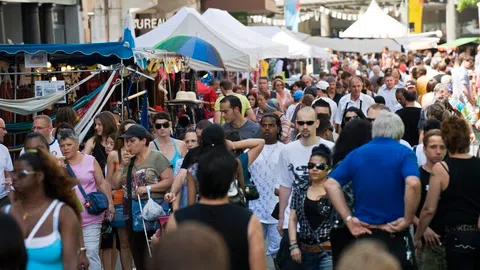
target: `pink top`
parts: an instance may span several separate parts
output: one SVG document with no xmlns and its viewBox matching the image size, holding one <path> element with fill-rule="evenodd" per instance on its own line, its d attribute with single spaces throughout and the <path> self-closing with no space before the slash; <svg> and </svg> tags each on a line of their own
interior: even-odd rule
<svg viewBox="0 0 480 270">
<path fill-rule="evenodd" d="M 94 175 L 94 165 L 95 157 L 81 153 L 83 156 L 83 161 L 80 163 L 75 165 L 71 165 L 71 167 L 77 178 L 77 179 L 84 189 L 86 194 L 97 191 L 96 181 Z M 82 221 L 82 227 L 84 227 L 92 224 L 101 223 L 103 219 L 103 214 L 99 215 L 89 215 L 86 209 L 81 213 Z M 85 199 L 77 187 L 76 187 L 75 191 L 82 204 L 85 204 Z"/>
</svg>

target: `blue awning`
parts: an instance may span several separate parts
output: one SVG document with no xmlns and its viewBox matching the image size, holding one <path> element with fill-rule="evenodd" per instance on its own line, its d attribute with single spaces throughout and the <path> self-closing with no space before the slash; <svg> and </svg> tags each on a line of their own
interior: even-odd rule
<svg viewBox="0 0 480 270">
<path fill-rule="evenodd" d="M 103 43 L 73 44 L 32 44 L 10 45 L 0 44 L 0 57 L 5 58 L 9 58 L 9 56 L 14 56 L 20 53 L 34 54 L 40 52 L 46 52 L 49 56 L 49 61 L 53 63 L 58 62 L 62 62 L 70 64 L 79 64 L 83 63 L 89 65 L 96 63 L 107 65 L 117 63 L 121 60 L 133 60 L 133 53 L 132 49 L 125 46 L 123 42 L 107 42 Z"/>
</svg>

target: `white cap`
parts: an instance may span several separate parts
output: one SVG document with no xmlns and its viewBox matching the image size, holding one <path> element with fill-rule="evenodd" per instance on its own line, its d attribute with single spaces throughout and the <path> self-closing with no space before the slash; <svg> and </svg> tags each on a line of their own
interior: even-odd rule
<svg viewBox="0 0 480 270">
<path fill-rule="evenodd" d="M 326 81 L 320 81 L 316 84 L 316 88 L 317 88 L 321 90 L 328 90 L 326 89 L 330 86 L 329 85 Z"/>
</svg>

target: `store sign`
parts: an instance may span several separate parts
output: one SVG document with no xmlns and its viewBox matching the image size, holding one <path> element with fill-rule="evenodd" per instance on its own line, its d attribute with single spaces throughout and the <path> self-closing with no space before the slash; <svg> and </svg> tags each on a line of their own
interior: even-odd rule
<svg viewBox="0 0 480 270">
<path fill-rule="evenodd" d="M 59 92 L 65 92 L 66 90 L 65 85 L 65 81 L 61 80 L 63 81 L 35 81 L 35 97 L 41 97 L 50 95 Z M 66 95 L 61 99 L 56 103 L 66 104 Z"/>
<path fill-rule="evenodd" d="M 140 19 L 135 19 L 134 22 L 134 28 L 137 29 L 151 29 L 155 28 L 166 21 L 166 19 L 148 18 L 144 18 Z"/>
</svg>

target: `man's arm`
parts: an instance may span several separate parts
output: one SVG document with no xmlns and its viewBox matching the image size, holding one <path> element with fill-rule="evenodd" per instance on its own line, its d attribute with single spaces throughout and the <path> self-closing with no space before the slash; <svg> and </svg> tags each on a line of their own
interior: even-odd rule
<svg viewBox="0 0 480 270">
<path fill-rule="evenodd" d="M 335 209 L 340 215 L 342 219 L 343 220 L 345 220 L 349 215 L 350 217 L 352 213 L 345 199 L 345 197 L 342 189 L 340 184 L 334 179 L 330 178 L 325 182 L 324 187 L 327 193 L 328 197 Z"/>
<path fill-rule="evenodd" d="M 407 223 L 410 224 L 412 223 L 415 216 L 415 213 L 419 204 L 420 200 L 421 186 L 419 178 L 415 176 L 410 176 L 406 178 L 405 195 L 404 201 L 405 205 L 405 209 L 404 218 Z"/>
<path fill-rule="evenodd" d="M 279 195 L 279 219 L 277 227 L 278 232 L 279 230 L 280 235 L 283 235 L 283 227 L 285 211 L 287 207 L 288 203 L 292 190 L 293 189 L 285 187 L 281 185 L 280 184 Z"/>
</svg>

